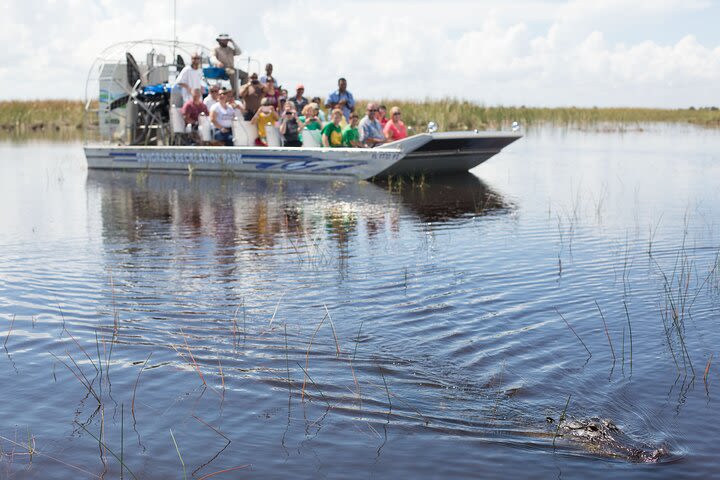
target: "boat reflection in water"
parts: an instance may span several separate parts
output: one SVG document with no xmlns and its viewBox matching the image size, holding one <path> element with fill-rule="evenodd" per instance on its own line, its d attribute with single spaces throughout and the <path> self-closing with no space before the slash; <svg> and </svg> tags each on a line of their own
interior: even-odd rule
<svg viewBox="0 0 720 480">
<path fill-rule="evenodd" d="M 417 230 L 417 225 L 431 229 L 443 224 L 483 215 L 502 215 L 515 208 L 472 174 L 437 179 L 421 184 L 407 180 L 382 183 L 299 180 L 288 181 L 258 177 L 183 176 L 175 174 L 92 171 L 88 172 L 88 193 L 99 197 L 104 241 L 108 244 L 123 245 L 127 248 L 138 248 L 158 239 L 177 240 L 185 252 L 195 249 L 194 258 L 211 248 L 218 263 L 229 265 L 235 263 L 239 254 L 261 257 L 281 253 L 295 254 L 318 261 L 336 262 L 342 270 L 352 254 L 351 241 L 355 238 L 373 239 L 384 234 L 396 237 Z M 165 245 L 161 254 L 171 260 L 178 252 Z M 211 238 L 213 246 L 206 245 Z"/>
<path fill-rule="evenodd" d="M 498 215 L 505 214 L 514 209 L 514 205 L 505 199 L 473 174 L 468 172 L 457 175 L 434 177 L 430 183 L 420 183 L 405 179 L 395 183 L 391 180 L 377 183 L 382 187 L 400 196 L 401 203 L 409 210 L 415 213 L 420 221 L 427 222 L 444 222 L 471 217 L 490 215 Z"/>
</svg>

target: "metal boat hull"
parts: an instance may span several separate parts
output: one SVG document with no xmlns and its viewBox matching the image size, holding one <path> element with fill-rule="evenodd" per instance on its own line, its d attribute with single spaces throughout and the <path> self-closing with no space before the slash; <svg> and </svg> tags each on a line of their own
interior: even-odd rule
<svg viewBox="0 0 720 480">
<path fill-rule="evenodd" d="M 219 174 L 230 173 L 310 177 L 335 177 L 369 179 L 377 176 L 398 175 L 427 175 L 465 172 L 500 152 L 502 148 L 518 139 L 521 135 L 496 132 L 449 132 L 417 135 L 373 149 L 331 148 L 254 147 L 162 146 L 85 146 L 85 152 L 89 168 L 94 169 L 202 172 Z"/>
</svg>

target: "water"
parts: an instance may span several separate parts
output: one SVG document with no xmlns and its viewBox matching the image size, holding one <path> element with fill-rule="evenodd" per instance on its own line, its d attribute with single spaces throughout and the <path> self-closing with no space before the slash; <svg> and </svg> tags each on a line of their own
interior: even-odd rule
<svg viewBox="0 0 720 480">
<path fill-rule="evenodd" d="M 124 478 L 198 478 L 227 469 L 213 478 L 314 478 L 577 477 L 704 478 L 714 475 L 720 435 L 717 418 L 720 221 L 720 133 L 671 125 L 630 132 L 535 131 L 465 177 L 419 184 L 380 184 L 87 172 L 78 144 L 4 145 L 0 147 L 0 317 L 2 417 L 0 424 L 0 478 L 120 478 L 120 458 L 124 459 Z M 669 449 L 659 464 L 639 464 L 597 446 L 557 435 L 556 422 L 563 413 L 570 419 L 609 418 L 635 447 Z"/>
</svg>

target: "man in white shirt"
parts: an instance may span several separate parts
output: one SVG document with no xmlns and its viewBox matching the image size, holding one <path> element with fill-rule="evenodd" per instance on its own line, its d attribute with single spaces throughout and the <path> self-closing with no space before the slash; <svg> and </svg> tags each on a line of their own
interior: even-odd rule
<svg viewBox="0 0 720 480">
<path fill-rule="evenodd" d="M 203 76 L 201 68 L 200 70 L 201 61 L 201 57 L 200 53 L 194 53 L 191 58 L 191 65 L 185 66 L 177 77 L 174 84 L 173 89 L 179 89 L 182 96 L 183 104 L 192 98 L 192 90 L 195 88 L 203 89 Z"/>
<path fill-rule="evenodd" d="M 218 102 L 220 87 L 217 83 L 209 87 L 209 93 L 205 99 L 204 98 L 204 103 L 209 111 L 214 104 Z"/>
</svg>

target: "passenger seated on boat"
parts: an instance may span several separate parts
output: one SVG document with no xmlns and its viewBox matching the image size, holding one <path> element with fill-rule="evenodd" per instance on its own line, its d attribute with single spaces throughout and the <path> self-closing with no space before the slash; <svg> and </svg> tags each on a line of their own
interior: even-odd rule
<svg viewBox="0 0 720 480">
<path fill-rule="evenodd" d="M 304 124 L 298 119 L 297 112 L 293 103 L 291 102 L 287 102 L 281 119 L 279 129 L 284 141 L 284 146 L 293 147 L 301 147 L 302 143 L 300 139 L 300 133 L 304 127 Z"/>
<path fill-rule="evenodd" d="M 373 147 L 381 144 L 385 142 L 385 137 L 380 122 L 375 118 L 379 107 L 374 103 L 368 103 L 366 111 L 366 116 L 359 122 L 360 141 L 367 147 Z"/>
<path fill-rule="evenodd" d="M 244 114 L 245 109 L 242 103 L 242 101 L 238 102 L 232 90 L 226 88 L 227 94 L 227 101 L 228 105 L 232 107 L 235 111 L 236 116 L 240 116 Z"/>
<path fill-rule="evenodd" d="M 284 112 L 285 110 L 285 108 L 288 102 L 282 97 L 280 97 L 279 102 L 278 112 Z M 282 118 L 281 117 L 278 121 L 278 125 L 277 125 L 279 128 L 279 125 L 282 120 Z"/>
<path fill-rule="evenodd" d="M 321 122 L 318 117 L 319 108 L 318 104 L 314 103 L 309 103 L 305 108 L 303 112 L 303 116 L 299 119 L 305 123 L 305 129 L 310 130 L 321 130 L 322 126 Z"/>
<path fill-rule="evenodd" d="M 296 93 L 294 97 L 290 98 L 290 101 L 294 104 L 297 111 L 303 112 L 305 107 L 309 102 L 307 98 L 303 96 L 304 94 L 304 86 L 300 83 L 296 88 Z"/>
<path fill-rule="evenodd" d="M 331 109 L 340 108 L 346 120 L 348 119 L 351 112 L 354 111 L 355 105 L 354 97 L 347 89 L 347 82 L 345 78 L 340 78 L 338 81 L 338 89 L 329 95 L 325 103 L 326 107 Z"/>
<path fill-rule="evenodd" d="M 241 54 L 241 49 L 229 35 L 225 34 L 220 34 L 216 39 L 219 45 L 214 50 L 213 62 L 216 67 L 224 68 L 229 79 L 231 88 L 234 92 L 238 92 L 238 87 L 237 82 L 238 76 L 243 84 L 247 82 L 247 73 L 235 67 L 234 57 Z"/>
<path fill-rule="evenodd" d="M 401 112 L 399 107 L 396 106 L 391 108 L 391 116 L 384 127 L 383 132 L 387 141 L 396 141 L 407 137 L 407 127 L 401 119 Z"/>
<path fill-rule="evenodd" d="M 288 100 L 288 91 L 285 89 L 281 88 L 280 91 L 280 96 L 278 99 L 278 112 L 283 112 L 285 108 L 285 105 Z"/>
<path fill-rule="evenodd" d="M 236 114 L 235 110 L 228 104 L 228 99 L 232 98 L 232 92 L 226 89 L 222 89 L 219 93 L 218 102 L 210 110 L 210 119 L 216 131 L 214 136 L 215 140 L 222 142 L 226 146 L 233 146 L 232 127 L 232 122 Z"/>
<path fill-rule="evenodd" d="M 278 115 L 274 107 L 270 105 L 267 98 L 263 98 L 261 102 L 261 106 L 253 117 L 251 123 L 257 125 L 258 133 L 258 137 L 254 143 L 258 146 L 267 146 L 267 137 L 266 128 L 268 125 L 273 126 L 278 119 Z"/>
<path fill-rule="evenodd" d="M 279 107 L 279 100 L 281 93 L 279 89 L 275 85 L 275 81 L 271 76 L 266 79 L 264 90 L 264 98 L 268 99 L 268 104 L 272 106 L 277 110 Z"/>
<path fill-rule="evenodd" d="M 173 86 L 173 89 L 179 89 L 182 96 L 182 105 L 192 98 L 192 88 L 203 88 L 203 76 L 201 67 L 201 57 L 200 53 L 194 53 L 191 57 L 191 64 L 184 67 L 177 77 Z"/>
<path fill-rule="evenodd" d="M 360 138 L 358 129 L 359 117 L 357 113 L 354 112 L 350 114 L 349 124 L 343 128 L 342 134 L 343 146 L 348 147 L 362 147 L 362 144 L 359 139 Z"/>
<path fill-rule="evenodd" d="M 378 112 L 376 117 L 377 119 L 380 123 L 383 129 L 388 121 L 387 114 L 387 109 L 385 105 L 379 105 L 378 108 Z"/>
<path fill-rule="evenodd" d="M 220 85 L 215 84 L 209 87 L 209 93 L 203 102 L 209 110 L 216 102 L 217 104 L 220 89 Z"/>
<path fill-rule="evenodd" d="M 203 102 L 202 97 L 202 90 L 199 88 L 192 88 L 192 98 L 182 106 L 181 112 L 186 125 L 191 125 L 193 130 L 197 130 L 198 118 L 201 113 L 208 115 L 209 111 L 207 107 Z"/>
<path fill-rule="evenodd" d="M 242 86 L 239 92 L 239 96 L 243 101 L 245 105 L 244 119 L 249 122 L 254 117 L 260 106 L 261 101 L 264 95 L 263 86 L 258 79 L 257 73 L 252 73 L 250 76 L 250 82 Z"/>
<path fill-rule="evenodd" d="M 325 112 L 319 107 L 322 103 L 322 101 L 320 97 L 313 97 L 310 102 L 316 104 L 316 114 L 322 125 L 326 122 L 326 117 Z"/>
<path fill-rule="evenodd" d="M 342 147 L 342 128 L 340 124 L 343 118 L 343 113 L 341 109 L 337 108 L 332 110 L 331 115 L 332 121 L 325 125 L 322 130 L 322 145 L 325 147 Z"/>
</svg>

